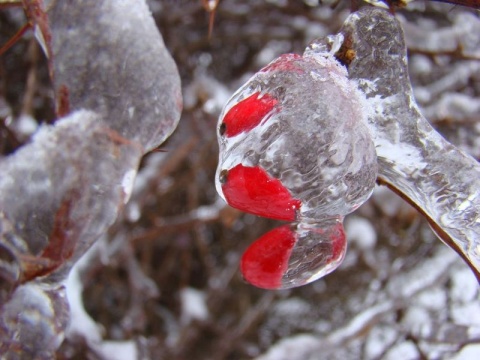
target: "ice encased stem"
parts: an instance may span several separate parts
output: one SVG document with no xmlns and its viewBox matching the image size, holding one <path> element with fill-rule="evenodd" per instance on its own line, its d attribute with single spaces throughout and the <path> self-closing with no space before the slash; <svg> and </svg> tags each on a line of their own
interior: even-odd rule
<svg viewBox="0 0 480 360">
<path fill-rule="evenodd" d="M 34 19 L 39 26 L 49 54 L 49 65 L 58 104 L 59 119 L 52 126 L 43 126 L 30 142 L 11 155 L 0 160 L 0 353 L 2 359 L 52 359 L 63 338 L 69 316 L 63 281 L 73 265 L 100 236 L 106 233 L 129 197 L 141 157 L 147 151 L 157 147 L 171 134 L 179 121 L 182 104 L 180 78 L 174 62 L 167 50 L 146 2 L 135 0 L 112 1 L 106 0 L 78 0 L 64 1 L 46 0 L 38 2 Z"/>
<path fill-rule="evenodd" d="M 480 277 L 480 168 L 477 161 L 454 146 L 437 133 L 423 116 L 415 102 L 408 74 L 406 49 L 403 32 L 400 23 L 384 9 L 365 8 L 347 18 L 341 32 L 346 40 L 344 44 L 354 50 L 355 58 L 348 67 L 349 77 L 356 80 L 373 108 L 369 121 L 369 126 L 374 138 L 379 164 L 379 181 L 386 184 L 425 215 L 440 238 L 462 256 L 471 267 L 478 279 Z"/>
</svg>

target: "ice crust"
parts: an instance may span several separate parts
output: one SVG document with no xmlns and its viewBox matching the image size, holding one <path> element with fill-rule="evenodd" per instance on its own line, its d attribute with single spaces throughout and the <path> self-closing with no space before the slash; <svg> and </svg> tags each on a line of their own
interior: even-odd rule
<svg viewBox="0 0 480 360">
<path fill-rule="evenodd" d="M 62 340 L 69 318 L 68 305 L 63 284 L 72 266 L 100 236 L 107 231 L 130 196 L 142 154 L 162 143 L 177 126 L 182 105 L 178 71 L 166 48 L 145 2 L 136 0 L 48 1 L 37 9 L 39 19 L 48 18 L 48 26 L 41 29 L 55 88 L 60 116 L 53 125 L 40 127 L 30 143 L 0 161 L 0 349 L 3 358 L 52 359 Z"/>
<path fill-rule="evenodd" d="M 216 188 L 223 197 L 221 180 L 222 174 L 240 164 L 247 167 L 261 167 L 273 178 L 278 179 L 294 198 L 302 202 L 295 218 L 297 224 L 291 227 L 296 241 L 288 259 L 288 264 L 277 287 L 290 288 L 309 283 L 329 273 L 339 266 L 345 256 L 346 246 L 343 224 L 344 216 L 356 209 L 370 197 L 377 177 L 377 161 L 374 145 L 367 126 L 366 103 L 356 84 L 347 78 L 346 68 L 337 61 L 332 52 L 323 49 L 313 51 L 309 48 L 303 56 L 291 54 L 282 55 L 262 69 L 232 96 L 221 115 L 218 124 L 220 152 L 220 158 L 216 176 Z M 232 136 L 222 134 L 222 128 L 227 123 L 223 120 L 236 105 L 258 93 L 276 100 L 274 108 L 256 127 Z M 247 261 L 242 269 L 247 272 L 247 266 L 255 267 L 251 257 L 255 258 L 251 250 Z M 275 229 L 262 239 L 262 245 L 274 240 Z M 264 285 L 256 282 L 257 286 L 272 288 L 272 281 Z M 336 45 L 341 46 L 344 37 L 336 37 Z M 264 261 L 265 257 L 259 256 L 258 261 Z"/>
<path fill-rule="evenodd" d="M 128 142 L 118 143 L 117 139 L 96 114 L 85 111 L 79 111 L 57 122 L 56 126 L 45 126 L 37 133 L 32 142 L 1 162 L 2 175 L 0 179 L 0 229 L 2 254 L 8 254 L 2 262 L 2 279 L 1 304 L 8 304 L 11 293 L 19 283 L 24 283 L 43 277 L 39 284 L 59 285 L 74 263 L 113 222 L 127 195 L 122 182 L 123 177 L 137 167 L 141 153 L 140 146 Z M 33 332 L 39 330 L 32 327 Z"/>
<path fill-rule="evenodd" d="M 479 279 L 480 271 L 480 168 L 477 161 L 445 140 L 440 134 L 436 132 L 421 113 L 415 101 L 408 75 L 406 47 L 403 32 L 399 21 L 387 12 L 380 9 L 365 8 L 349 17 L 340 31 L 353 46 L 356 56 L 348 68 L 350 78 L 358 82 L 373 110 L 369 117 L 369 126 L 376 148 L 379 165 L 379 179 L 410 202 L 426 216 L 436 233 L 467 262 Z M 370 88 L 365 84 L 376 84 Z"/>
<path fill-rule="evenodd" d="M 146 150 L 151 150 L 161 144 L 172 132 L 178 123 L 182 104 L 180 81 L 175 63 L 166 49 L 162 38 L 145 1 L 124 0 L 112 1 L 84 0 L 73 1 L 48 1 L 46 6 L 51 24 L 53 57 L 62 61 L 53 61 L 54 83 L 57 93 L 64 85 L 68 89 L 71 109 L 88 109 L 93 110 L 104 116 L 110 127 L 115 130 L 124 137 L 142 144 Z M 54 5 L 49 9 L 50 2 Z"/>
<path fill-rule="evenodd" d="M 222 194 L 219 178 L 222 170 L 231 168 L 240 163 L 248 167 L 261 166 L 271 176 L 280 180 L 296 199 L 300 199 L 303 203 L 297 218 L 317 220 L 342 217 L 354 210 L 369 197 L 374 186 L 377 168 L 375 150 L 366 126 L 361 97 L 354 84 L 347 79 L 345 70 L 329 53 L 321 54 L 310 54 L 304 57 L 284 55 L 265 67 L 236 92 L 227 104 L 219 120 L 219 127 L 225 115 L 237 103 L 255 93 L 268 94 L 279 101 L 279 110 L 271 115 L 258 126 L 250 131 L 230 138 L 224 136 L 220 138 L 220 158 L 216 179 L 217 190 Z"/>
<path fill-rule="evenodd" d="M 288 257 L 288 264 L 279 284 L 278 288 L 290 288 L 309 283 L 329 273 L 339 266 L 345 256 L 346 246 L 343 224 L 344 216 L 356 209 L 369 198 L 374 188 L 377 175 L 377 163 L 375 149 L 367 125 L 365 102 L 355 83 L 348 79 L 346 70 L 329 51 L 307 51 L 303 57 L 292 54 L 283 55 L 263 68 L 232 96 L 221 115 L 218 124 L 220 152 L 220 158 L 216 176 L 216 188 L 223 197 L 221 180 L 222 174 L 240 164 L 247 167 L 259 167 L 266 171 L 270 177 L 278 179 L 294 198 L 302 202 L 295 218 L 297 222 L 292 228 L 296 242 Z M 245 99 L 250 103 L 251 95 L 259 94 L 276 100 L 274 108 L 256 127 L 232 136 L 221 132 L 226 123 L 224 119 L 234 107 Z M 252 250 L 242 269 L 257 278 L 247 267 L 256 267 Z M 275 229 L 262 239 L 262 245 L 275 240 Z M 271 280 L 264 285 L 256 282 L 257 286 L 269 288 L 273 286 Z M 344 38 L 340 37 L 336 40 L 339 46 Z M 264 262 L 265 257 L 259 256 L 257 261 Z M 265 250 L 261 245 L 256 252 Z"/>
<path fill-rule="evenodd" d="M 31 348 L 22 351 L 54 350 L 61 341 L 34 340 L 43 333 L 46 326 L 52 326 L 52 336 L 61 337 L 68 318 L 68 309 L 65 297 L 56 299 L 58 314 L 45 311 L 47 305 L 41 305 L 49 295 L 37 296 L 35 315 L 35 322 L 24 320 L 32 326 L 6 319 L 18 313 L 12 306 L 27 307 L 31 297 L 35 294 L 44 294 L 43 286 L 58 288 L 74 263 L 114 221 L 127 196 L 122 179 L 136 169 L 142 152 L 140 146 L 128 141 L 118 142 L 118 135 L 107 127 L 97 114 L 87 111 L 79 111 L 57 122 L 55 126 L 45 126 L 36 134 L 32 142 L 1 162 L 2 175 L 0 179 L 0 229 L 2 254 L 8 254 L 8 263 L 1 262 L 9 271 L 2 268 L 2 287 L 1 295 L 3 319 L 0 323 L 0 335 L 2 339 L 1 352 L 9 354 L 23 342 L 22 337 L 32 339 Z M 49 323 L 64 317 L 63 323 L 55 325 Z M 16 332 L 23 334 L 21 338 L 14 340 Z M 22 287 L 15 287 L 23 283 Z"/>
</svg>

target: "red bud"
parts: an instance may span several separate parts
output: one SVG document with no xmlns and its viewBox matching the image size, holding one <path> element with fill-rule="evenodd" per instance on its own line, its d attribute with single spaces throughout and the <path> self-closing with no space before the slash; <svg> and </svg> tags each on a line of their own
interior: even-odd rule
<svg viewBox="0 0 480 360">
<path fill-rule="evenodd" d="M 296 241 L 296 237 L 289 225 L 285 225 L 272 230 L 265 234 L 253 243 L 242 256 L 241 263 L 241 271 L 245 279 L 250 283 L 258 287 L 268 289 L 277 289 L 282 287 L 282 279 L 284 274 L 288 268 L 288 263 L 291 253 Z"/>
<path fill-rule="evenodd" d="M 222 190 L 228 204 L 240 210 L 257 215 L 274 219 L 291 221 L 295 220 L 296 214 L 296 210 L 301 207 L 301 201 L 292 197 L 288 190 L 284 187 L 280 180 L 271 177 L 260 167 L 246 167 L 241 164 L 238 164 L 227 172 L 222 174 Z"/>
<path fill-rule="evenodd" d="M 241 101 L 230 109 L 224 118 L 220 128 L 220 134 L 229 137 L 231 137 L 250 130 L 257 126 L 273 109 L 278 101 L 266 93 L 260 97 L 260 93 L 257 92 Z"/>
</svg>

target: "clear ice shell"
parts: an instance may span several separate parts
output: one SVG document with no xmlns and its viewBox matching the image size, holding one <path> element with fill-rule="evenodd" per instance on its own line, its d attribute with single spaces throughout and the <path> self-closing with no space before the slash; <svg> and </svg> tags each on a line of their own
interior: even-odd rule
<svg viewBox="0 0 480 360">
<path fill-rule="evenodd" d="M 30 143 L 0 161 L 0 354 L 2 359 L 54 359 L 68 321 L 68 304 L 61 284 L 77 259 L 109 228 L 129 196 L 141 156 L 164 141 L 175 128 L 179 120 L 182 104 L 180 79 L 175 63 L 166 48 L 146 2 L 134 0 L 113 1 L 105 0 L 75 0 L 65 1 L 46 0 L 38 2 L 35 15 L 41 20 L 39 34 L 48 52 L 50 73 L 54 85 L 60 114 L 69 115 L 57 120 L 55 125 L 42 127 Z"/>
<path fill-rule="evenodd" d="M 343 225 L 343 218 L 339 219 L 328 219 L 320 221 L 314 224 L 300 223 L 296 226 L 295 232 L 297 240 L 289 259 L 288 268 L 282 278 L 282 283 L 281 288 L 286 289 L 308 284 L 334 271 L 342 262 L 345 256 L 347 245 L 346 237 Z"/>
<path fill-rule="evenodd" d="M 290 54 L 283 55 L 256 74 L 229 100 L 219 120 L 218 129 L 221 134 L 223 120 L 234 106 L 256 93 L 272 97 L 277 100 L 275 107 L 257 126 L 250 130 L 231 137 L 219 135 L 220 158 L 216 179 L 217 190 L 223 197 L 222 188 L 219 180 L 221 171 L 230 169 L 239 164 L 249 167 L 261 166 L 271 177 L 278 179 L 302 205 L 298 219 L 322 219 L 343 216 L 351 212 L 368 199 L 374 186 L 377 174 L 377 165 L 375 149 L 366 125 L 361 95 L 354 84 L 347 79 L 345 69 L 329 54 L 320 55 L 302 57 Z"/>
<path fill-rule="evenodd" d="M 341 219 L 330 219 L 314 224 L 302 223 L 295 225 L 283 225 L 268 232 L 253 243 L 244 254 L 241 261 L 241 270 L 246 280 L 257 287 L 268 289 L 286 289 L 296 287 L 310 283 L 326 275 L 334 270 L 340 265 L 344 258 L 346 250 L 346 241 L 344 229 Z"/>
<path fill-rule="evenodd" d="M 339 266 L 345 255 L 346 243 L 342 222 L 345 215 L 353 211 L 368 199 L 374 187 L 377 175 L 377 162 L 375 149 L 367 126 L 363 99 L 355 84 L 348 79 L 346 69 L 328 52 L 314 51 L 303 56 L 290 54 L 283 55 L 256 74 L 230 99 L 220 117 L 218 125 L 220 156 L 216 177 L 216 189 L 231 205 L 241 210 L 268 217 L 298 222 L 292 225 L 285 225 L 272 230 L 253 243 L 242 257 L 241 270 L 246 280 L 259 287 L 270 289 L 285 289 L 307 284 L 329 273 Z M 285 196 L 285 188 L 300 205 L 293 218 L 280 216 L 270 208 Z"/>
<path fill-rule="evenodd" d="M 395 17 L 383 10 L 366 7 L 348 17 L 341 30 L 344 38 L 348 39 L 356 56 L 348 67 L 349 77 L 358 83 L 372 109 L 368 123 L 376 146 L 379 164 L 379 180 L 390 187 L 424 214 L 440 238 L 463 258 L 472 269 L 476 276 L 480 281 L 480 168 L 478 161 L 454 146 L 437 133 L 421 113 L 415 101 L 408 73 L 406 45 L 401 25 Z"/>
<path fill-rule="evenodd" d="M 37 281 L 33 281 L 18 286 L 11 295 L 11 299 L 3 305 L 0 315 L 0 353 L 3 359 L 55 359 L 55 351 L 60 345 L 63 340 L 64 332 L 69 320 L 68 306 L 66 302 L 65 289 L 62 285 L 48 286 Z"/>
<path fill-rule="evenodd" d="M 51 39 L 55 93 L 62 93 L 62 88 L 67 90 L 70 110 L 86 109 L 94 111 L 103 117 L 108 126 L 125 138 L 140 143 L 146 151 L 153 149 L 162 143 L 174 130 L 179 122 L 182 105 L 182 100 L 180 79 L 176 65 L 168 51 L 145 1 L 129 0 L 117 1 L 89 0 L 56 1 L 50 0 L 44 4 L 48 11 L 48 19 L 52 35 Z"/>
</svg>

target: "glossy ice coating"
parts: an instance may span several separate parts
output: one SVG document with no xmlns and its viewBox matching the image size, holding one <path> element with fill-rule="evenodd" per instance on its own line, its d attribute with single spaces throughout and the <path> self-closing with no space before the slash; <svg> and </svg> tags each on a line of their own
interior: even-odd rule
<svg viewBox="0 0 480 360">
<path fill-rule="evenodd" d="M 379 180 L 394 189 L 424 214 L 440 238 L 460 255 L 467 262 L 480 282 L 480 167 L 478 161 L 444 139 L 428 122 L 421 112 L 415 100 L 408 73 L 407 50 L 401 24 L 395 17 L 383 10 L 366 7 L 348 17 L 341 30 L 342 36 L 351 40 L 356 57 L 349 66 L 349 77 L 358 83 L 373 111 L 368 122 L 375 143 L 379 161 Z"/>
<path fill-rule="evenodd" d="M 307 52 L 305 56 L 289 54 L 279 57 L 254 76 L 230 99 L 220 118 L 218 127 L 220 158 L 216 179 L 217 190 L 231 206 L 250 213 L 271 218 L 297 222 L 273 229 L 254 242 L 242 257 L 241 270 L 246 280 L 259 287 L 270 289 L 297 287 L 313 281 L 329 273 L 339 266 L 345 255 L 346 241 L 342 222 L 345 215 L 353 211 L 369 197 L 374 187 L 377 174 L 377 162 L 375 150 L 366 122 L 366 110 L 363 106 L 364 101 L 355 84 L 348 80 L 346 71 L 329 52 Z"/>
<path fill-rule="evenodd" d="M 283 225 L 268 232 L 253 243 L 242 256 L 241 265 L 241 270 L 246 280 L 255 286 L 267 289 L 291 288 L 307 284 L 324 276 L 336 269 L 344 259 L 346 248 L 346 238 L 341 220 L 332 219 L 313 224 L 302 223 L 291 225 Z"/>
<path fill-rule="evenodd" d="M 316 219 L 342 216 L 354 210 L 369 197 L 374 186 L 377 172 L 375 149 L 365 124 L 362 99 L 355 86 L 347 79 L 345 69 L 328 53 L 305 57 L 289 54 L 281 56 L 252 77 L 228 102 L 220 118 L 218 126 L 220 151 L 220 160 L 216 178 L 217 189 L 223 197 L 222 185 L 219 181 L 222 170 L 229 170 L 240 164 L 246 167 L 261 167 L 273 178 L 278 179 L 294 198 L 300 200 L 302 204 L 296 218 Z M 234 114 L 239 114 L 239 122 L 244 129 L 229 136 L 229 128 L 237 125 Z M 253 119 L 249 121 L 245 114 L 254 107 L 256 101 L 261 111 L 252 112 Z M 253 127 L 244 124 L 258 124 Z"/>
</svg>

